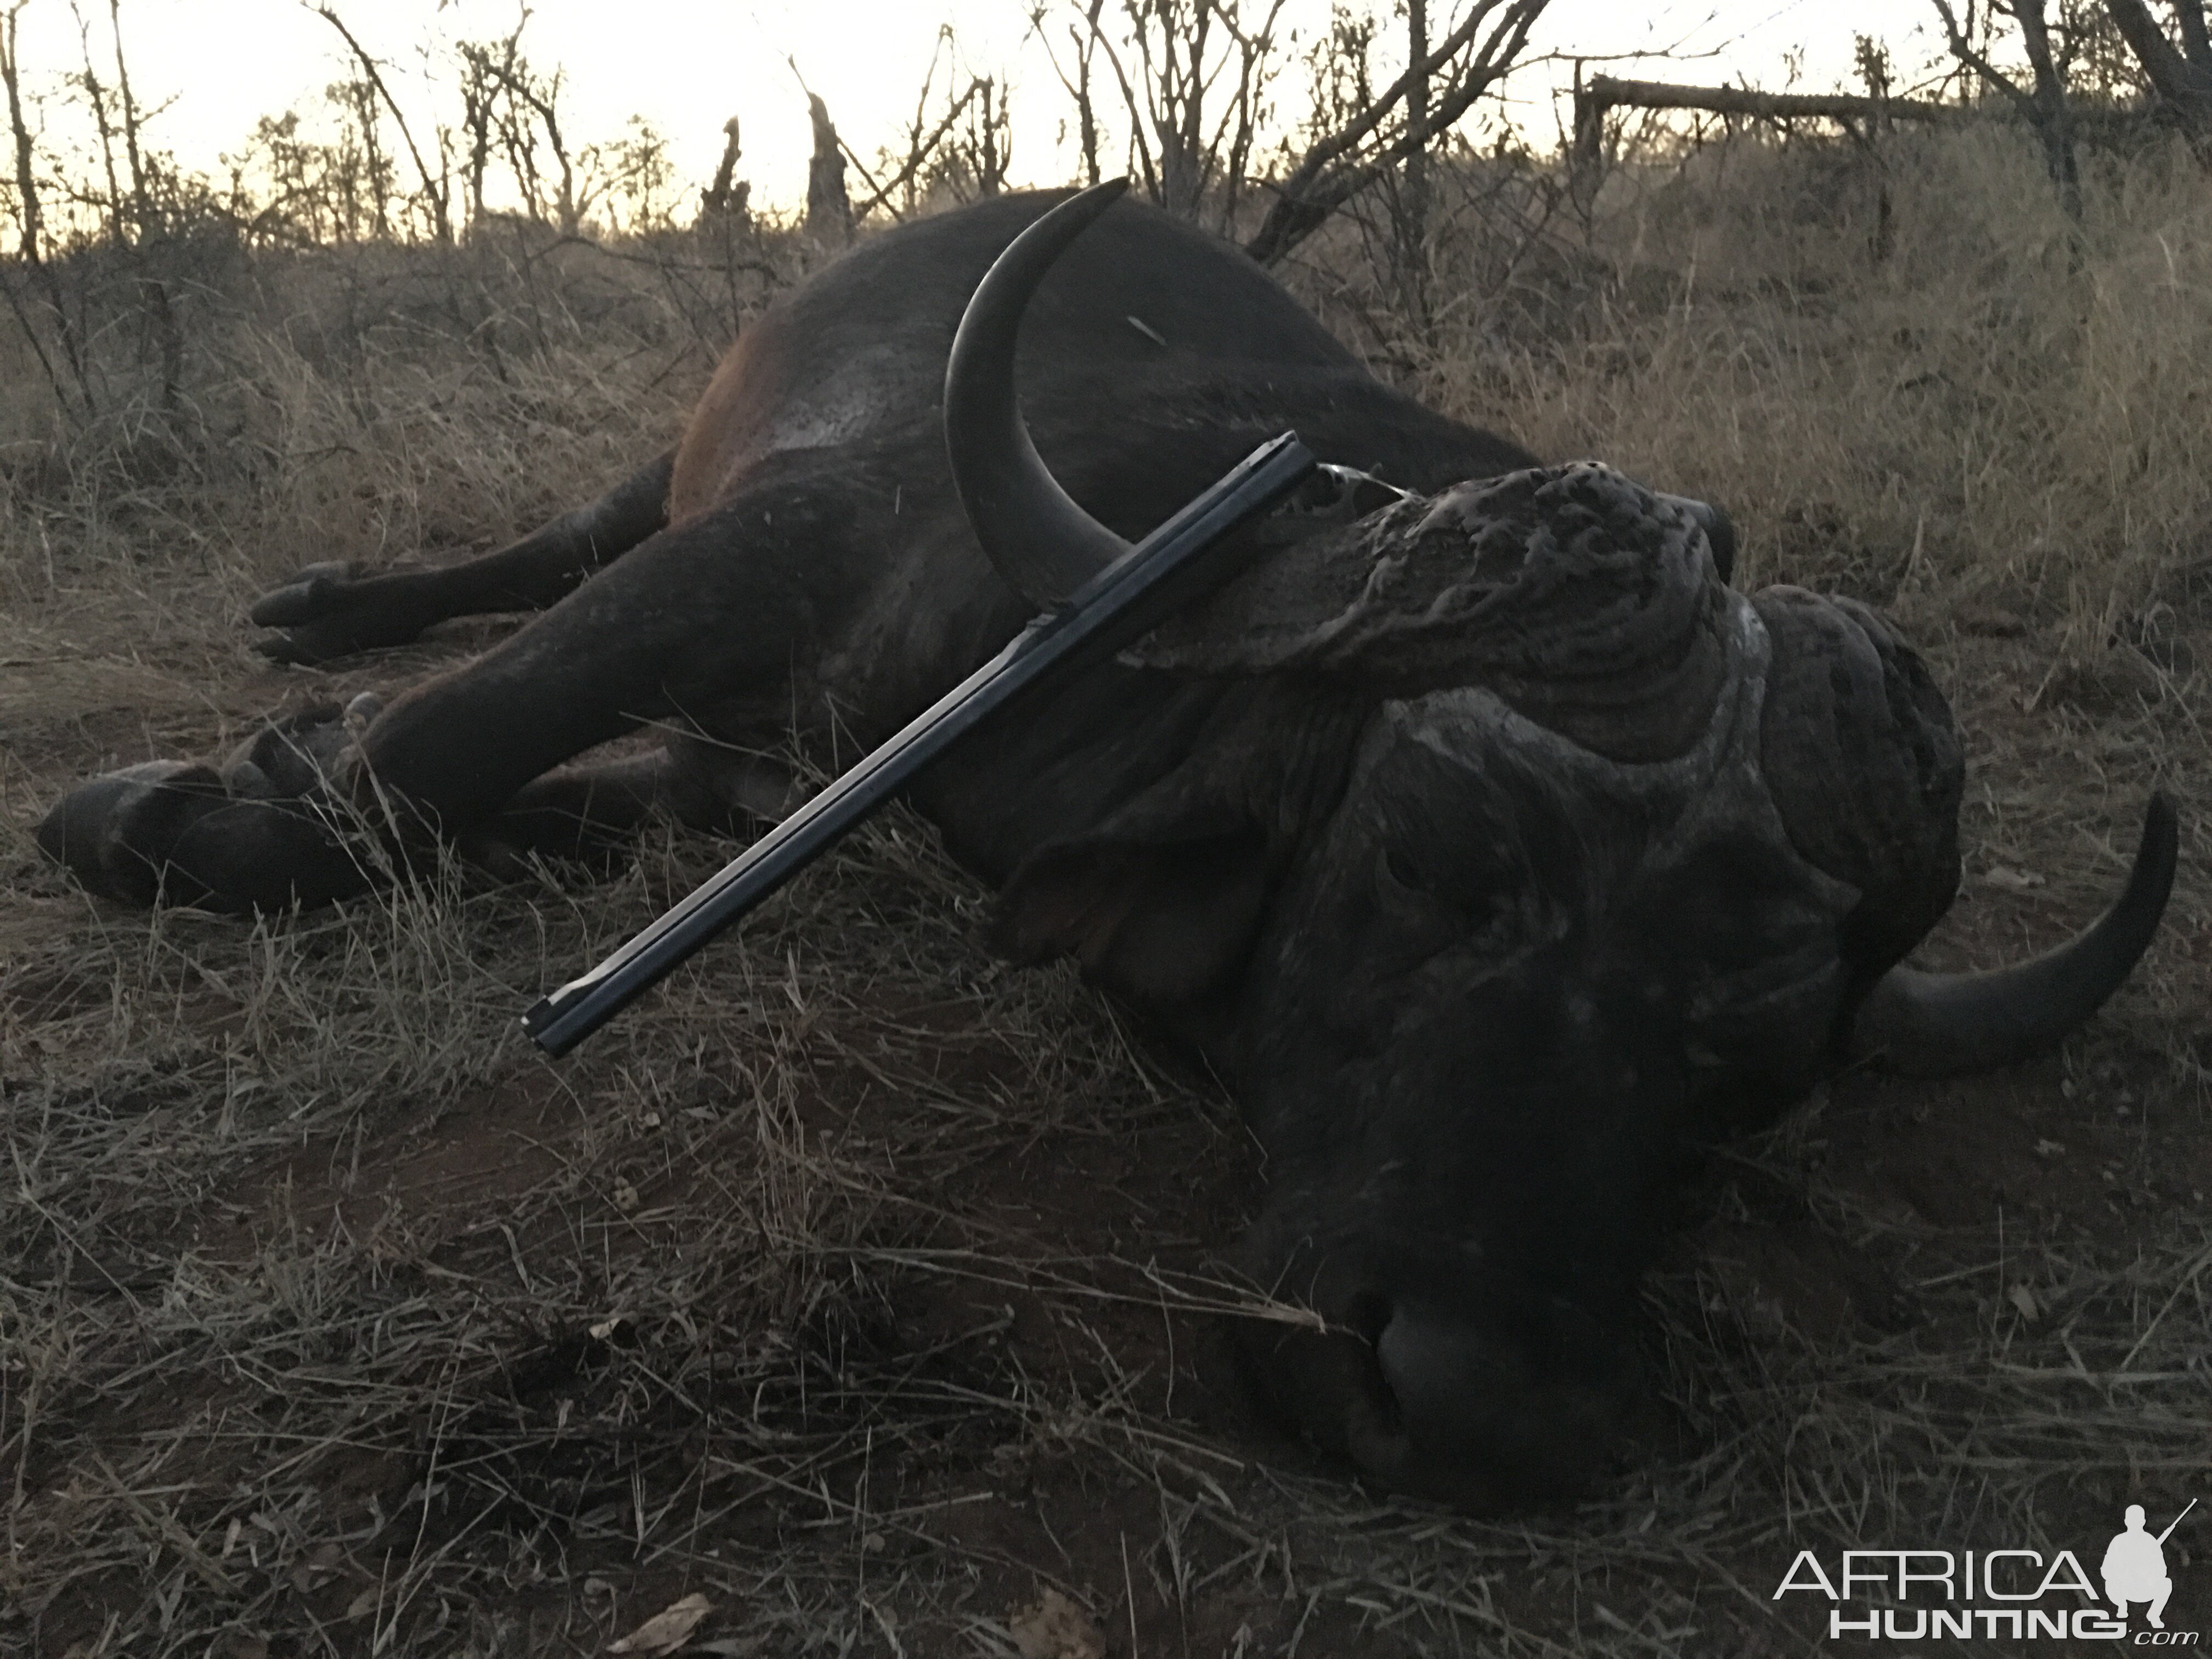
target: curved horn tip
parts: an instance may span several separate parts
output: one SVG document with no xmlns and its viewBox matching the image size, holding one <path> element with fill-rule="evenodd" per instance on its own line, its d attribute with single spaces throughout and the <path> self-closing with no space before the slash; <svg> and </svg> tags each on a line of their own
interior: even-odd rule
<svg viewBox="0 0 2212 1659">
<path fill-rule="evenodd" d="M 1958 1076 L 2010 1064 L 2053 1047 L 2094 1013 L 2124 981 L 2147 950 L 2164 915 L 2178 864 L 2179 814 L 2172 797 L 2156 789 L 2147 804 L 2142 831 L 2125 888 L 2108 910 L 2073 939 L 2029 962 L 1980 973 L 1936 974 L 1898 965 L 1888 971 L 1857 1010 L 1851 1026 L 1849 1055 L 1909 1076 Z"/>
<path fill-rule="evenodd" d="M 948 455 L 957 492 L 982 549 L 1004 579 L 1035 605 L 1054 605 L 1127 550 L 1128 544 L 1069 499 L 1039 458 L 1020 414 L 1015 381 L 1016 349 L 1021 319 L 1032 296 L 1066 247 L 1127 191 L 1128 180 L 1104 182 L 1073 195 L 1031 222 L 998 257 L 979 284 L 963 314 L 948 361 L 943 408 Z"/>
<path fill-rule="evenodd" d="M 2139 868 L 2149 864 L 2162 871 L 2161 888 L 2168 890 L 2178 864 L 2179 831 L 2179 811 L 2174 799 L 2164 789 L 2154 788 L 2148 798 L 2136 861 Z"/>
</svg>

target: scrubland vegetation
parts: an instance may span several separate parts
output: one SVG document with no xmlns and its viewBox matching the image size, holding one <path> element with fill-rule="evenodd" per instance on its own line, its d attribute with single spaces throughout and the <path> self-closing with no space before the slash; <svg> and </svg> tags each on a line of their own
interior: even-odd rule
<svg viewBox="0 0 2212 1659">
<path fill-rule="evenodd" d="M 2183 799 L 2184 867 L 2166 933 L 2129 988 L 2057 1057 L 1966 1084 L 1845 1078 L 1765 1140 L 1723 1154 L 1650 1292 L 1650 1395 L 1634 1464 L 1596 1504 L 1501 1522 L 1370 1499 L 1249 1420 L 1205 1315 L 1236 1292 L 1212 1261 L 1259 1188 L 1234 1112 L 1064 972 L 1012 971 L 981 948 L 982 895 L 908 816 L 887 815 L 573 1062 L 538 1058 L 514 1018 L 731 855 L 729 844 L 663 831 L 621 873 L 497 888 L 454 866 L 328 913 L 240 922 L 95 904 L 39 858 L 29 831 L 63 787 L 103 767 L 222 750 L 269 713 L 400 684 L 479 648 L 510 624 L 475 622 L 323 672 L 273 668 L 250 652 L 249 599 L 307 562 L 450 557 L 507 540 L 666 444 L 721 349 L 772 296 L 836 252 L 831 238 L 722 210 L 617 232 L 486 214 L 455 235 L 255 238 L 210 212 L 52 258 L 77 329 L 0 332 L 0 1650 L 46 1656 L 593 1653 L 686 1595 L 708 1602 L 688 1651 L 721 1653 L 1762 1655 L 1821 1648 L 1828 1603 L 1771 1593 L 1801 1547 L 2100 1548 L 2128 1501 L 2169 1516 L 2197 1490 L 2212 1435 L 2207 674 L 2212 667 L 2212 185 L 2176 139 L 2084 154 L 2076 222 L 2021 129 L 1966 124 L 1845 141 L 1805 133 L 1630 131 L 1595 179 L 1517 152 L 1438 157 L 1413 289 L 1388 193 L 1358 195 L 1279 269 L 1385 375 L 1555 458 L 1587 454 L 1729 508 L 1744 538 L 1737 580 L 1843 589 L 1892 607 L 1929 653 L 1970 735 L 1966 887 L 1929 961 L 2013 959 L 2079 925 L 2115 886 L 2154 781 Z M 2189 1622 L 2206 1607 L 2203 1533 L 2169 1544 Z M 940 174 L 915 211 L 975 184 Z"/>
</svg>

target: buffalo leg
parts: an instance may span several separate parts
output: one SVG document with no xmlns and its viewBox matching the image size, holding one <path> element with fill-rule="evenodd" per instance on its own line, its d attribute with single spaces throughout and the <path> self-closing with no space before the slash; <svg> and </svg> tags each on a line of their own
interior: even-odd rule
<svg viewBox="0 0 2212 1659">
<path fill-rule="evenodd" d="M 777 822 L 799 803 L 802 793 L 789 768 L 765 755 L 747 754 L 684 733 L 673 733 L 666 744 L 645 752 L 564 765 L 528 782 L 493 814 L 462 833 L 458 846 L 471 862 L 498 877 L 520 876 L 524 860 L 532 855 L 605 866 L 626 848 L 634 833 L 648 823 L 666 819 L 695 830 L 732 832 L 745 823 Z"/>
<path fill-rule="evenodd" d="M 793 665 L 820 660 L 824 636 L 841 624 L 866 585 L 852 580 L 860 520 L 874 493 L 848 474 L 838 493 L 801 474 L 652 535 L 602 579 L 585 585 L 479 659 L 411 688 L 379 710 L 362 704 L 292 720 L 252 769 L 155 765 L 91 781 L 58 805 L 40 833 L 40 844 L 97 891 L 144 902 L 151 885 L 174 901 L 235 911 L 325 901 L 367 889 L 394 858 L 407 859 L 434 840 L 457 841 L 514 802 L 528 824 L 532 799 L 520 792 L 564 762 L 644 724 L 732 706 L 783 711 L 780 726 L 818 694 L 793 684 Z M 538 827 L 566 811 L 611 830 L 637 820 L 640 799 L 669 800 L 671 780 L 631 778 L 582 786 L 548 782 Z M 715 793 L 738 806 L 748 792 L 694 761 L 684 799 Z"/>
<path fill-rule="evenodd" d="M 279 662 L 314 664 L 368 648 L 405 643 L 434 623 L 457 616 L 548 608 L 600 568 L 664 528 L 674 453 L 672 450 L 585 507 L 562 515 L 505 549 L 453 565 L 368 572 L 343 562 L 313 565 L 259 599 L 249 612 L 252 623 L 284 630 L 256 647 Z"/>
</svg>

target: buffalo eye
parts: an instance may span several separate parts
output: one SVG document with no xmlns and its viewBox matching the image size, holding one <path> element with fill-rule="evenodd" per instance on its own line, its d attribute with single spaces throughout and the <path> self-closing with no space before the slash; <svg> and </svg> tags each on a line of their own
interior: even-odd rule
<svg viewBox="0 0 2212 1659">
<path fill-rule="evenodd" d="M 1437 860 L 1422 858 L 1403 843 L 1395 842 L 1384 847 L 1381 861 L 1389 887 L 1397 890 L 1392 896 L 1408 896 L 1425 902 L 1426 906 L 1457 912 L 1488 910 L 1486 894 L 1489 884 L 1479 871 L 1452 871 L 1441 867 Z"/>
<path fill-rule="evenodd" d="M 1384 905 L 1404 919 L 1418 918 L 1424 933 L 1436 929 L 1435 948 L 1464 943 L 1472 933 L 1489 933 L 1500 924 L 1508 908 L 1506 872 L 1476 863 L 1461 865 L 1423 858 L 1407 846 L 1394 842 L 1384 847 L 1379 861 Z"/>
<path fill-rule="evenodd" d="M 1431 892 L 1431 884 L 1423 872 L 1419 869 L 1402 849 L 1393 845 L 1384 850 L 1384 864 L 1389 874 L 1401 887 L 1417 893 Z"/>
</svg>

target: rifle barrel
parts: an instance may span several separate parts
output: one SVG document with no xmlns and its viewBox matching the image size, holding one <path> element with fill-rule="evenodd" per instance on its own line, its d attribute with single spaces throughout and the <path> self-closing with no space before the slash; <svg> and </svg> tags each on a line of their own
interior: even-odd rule
<svg viewBox="0 0 2212 1659">
<path fill-rule="evenodd" d="M 545 1054 L 560 1057 L 757 904 L 902 787 L 918 770 L 994 711 L 1041 680 L 1114 624 L 1157 622 L 1160 601 L 1186 605 L 1235 574 L 1239 559 L 1205 556 L 1236 529 L 1275 505 L 1317 465 L 1293 432 L 1268 441 L 1055 609 L 1036 618 L 996 656 L 597 966 L 539 1001 L 521 1019 L 526 1032 Z"/>
<path fill-rule="evenodd" d="M 2166 1540 L 2195 1505 L 2197 1499 L 2192 1498 L 2181 1511 L 2163 1532 L 2157 1535 L 2157 1541 L 2161 1547 Z"/>
</svg>

